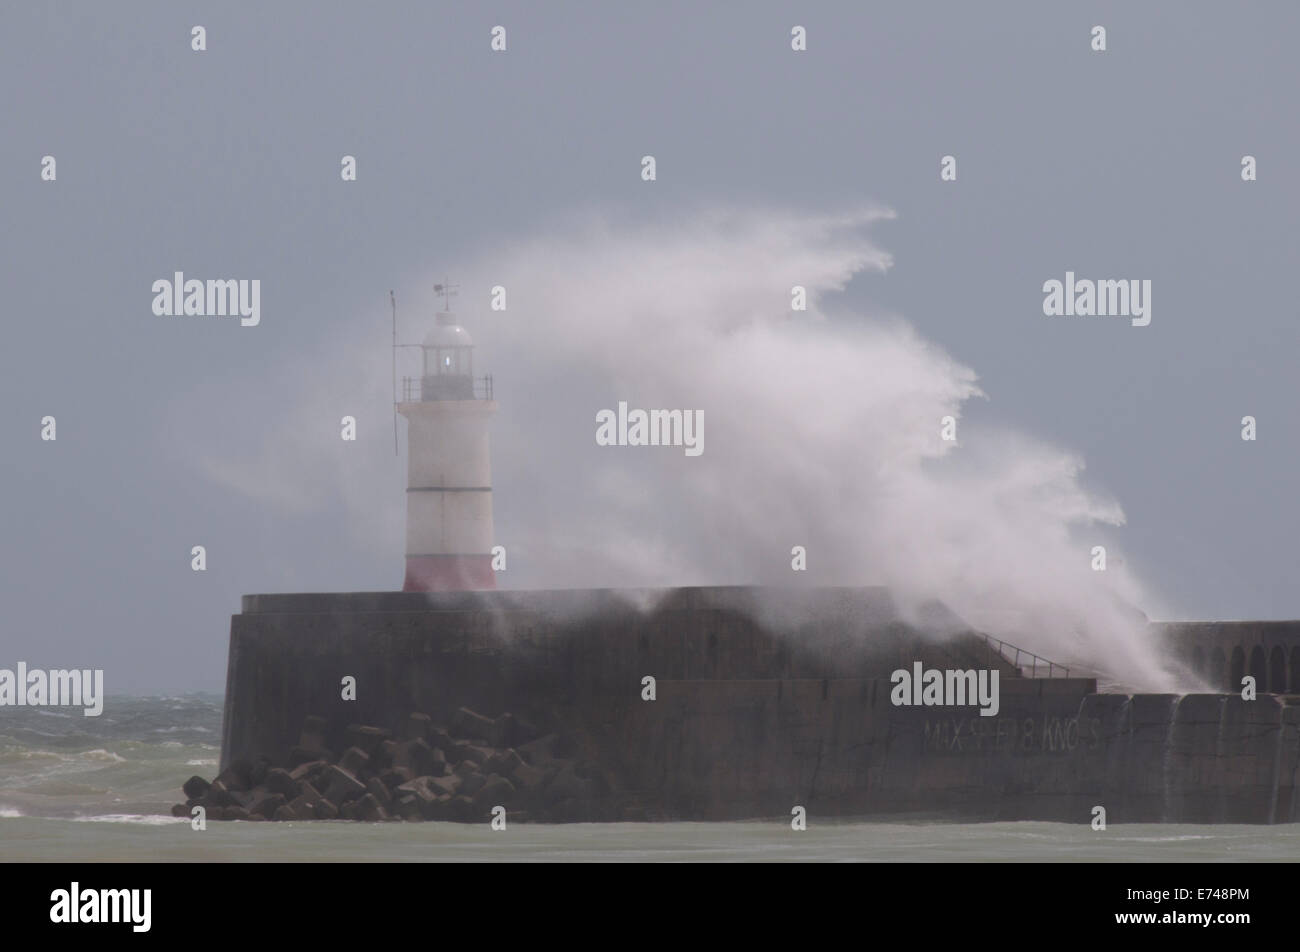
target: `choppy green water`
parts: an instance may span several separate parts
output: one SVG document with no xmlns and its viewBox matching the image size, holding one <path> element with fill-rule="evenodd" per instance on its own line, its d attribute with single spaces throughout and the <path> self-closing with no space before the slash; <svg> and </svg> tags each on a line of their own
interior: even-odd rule
<svg viewBox="0 0 1300 952">
<path fill-rule="evenodd" d="M 922 861 L 967 862 L 1032 861 L 1086 862 L 1091 861 L 1293 861 L 1300 853 L 1300 831 L 1294 828 L 1129 825 L 1096 833 L 1061 823 L 934 824 L 814 823 L 798 834 L 781 822 L 636 824 L 516 825 L 501 832 L 455 824 L 356 824 L 343 822 L 303 824 L 213 823 L 203 832 L 194 832 L 184 820 L 155 824 L 123 822 L 76 822 L 39 818 L 0 818 L 0 843 L 6 860 L 65 861 L 200 861 L 204 862 L 331 861 Z"/>
<path fill-rule="evenodd" d="M 993 823 L 989 824 L 829 822 L 810 817 L 807 831 L 791 831 L 788 818 L 732 823 L 513 825 L 498 833 L 484 824 L 212 823 L 201 833 L 167 813 L 182 796 L 178 786 L 194 772 L 211 777 L 217 765 L 221 699 L 210 695 L 178 698 L 111 698 L 98 719 L 58 710 L 8 708 L 0 713 L 0 859 L 7 861 L 194 861 L 198 862 L 335 861 L 1034 861 L 1086 862 L 1219 861 L 1294 861 L 1300 857 L 1300 825 L 1272 826 L 1115 825 L 1096 833 L 1085 823 Z"/>
</svg>

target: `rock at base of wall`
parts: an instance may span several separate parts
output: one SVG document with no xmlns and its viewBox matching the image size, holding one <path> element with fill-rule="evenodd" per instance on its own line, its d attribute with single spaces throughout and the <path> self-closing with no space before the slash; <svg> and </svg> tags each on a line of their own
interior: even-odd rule
<svg viewBox="0 0 1300 952">
<path fill-rule="evenodd" d="M 351 774 L 356 775 L 360 774 L 368 767 L 370 760 L 370 755 L 359 747 L 354 746 L 346 749 L 338 761 L 338 765 Z"/>
<path fill-rule="evenodd" d="M 559 756 L 577 749 L 577 743 L 554 732 L 538 739 L 535 727 L 507 712 L 493 720 L 465 707 L 456 713 L 453 731 L 434 724 L 428 714 L 410 714 L 396 741 L 389 730 L 353 723 L 343 731 L 343 752 L 336 763 L 324 745 L 329 736 L 325 720 L 308 718 L 299 741 L 285 764 L 274 765 L 262 758 L 256 765 L 231 764 L 212 784 L 194 775 L 182 786 L 189 801 L 172 809 L 176 816 L 187 816 L 194 804 L 202 804 L 212 819 L 231 818 L 262 820 L 346 819 L 373 822 L 399 819 L 486 823 L 493 806 L 510 806 L 512 816 L 590 818 L 592 795 L 611 788 L 600 771 Z M 506 745 L 507 741 L 521 744 L 517 749 Z"/>
<path fill-rule="evenodd" d="M 266 792 L 261 796 L 256 798 L 249 809 L 251 813 L 272 819 L 280 807 L 285 805 L 288 801 L 283 794 Z"/>
<path fill-rule="evenodd" d="M 388 815 L 374 795 L 367 793 L 356 802 L 356 811 L 359 819 L 369 822 L 378 822 L 388 820 Z"/>
<path fill-rule="evenodd" d="M 387 787 L 377 778 L 372 777 L 366 784 L 367 793 L 372 796 L 386 812 L 390 812 L 393 805 L 393 799 Z"/>
<path fill-rule="evenodd" d="M 350 772 L 338 765 L 331 765 L 322 775 L 323 795 L 341 807 L 352 800 L 361 797 L 365 792 L 365 786 Z"/>
<path fill-rule="evenodd" d="M 267 771 L 263 786 L 271 791 L 282 795 L 287 799 L 292 799 L 301 793 L 301 781 L 295 778 L 286 770 L 277 767 Z"/>
<path fill-rule="evenodd" d="M 183 784 L 182 789 L 186 796 L 191 799 L 202 799 L 208 792 L 211 786 L 209 782 L 200 776 L 193 776 Z"/>
<path fill-rule="evenodd" d="M 492 774 L 486 779 L 483 785 L 473 796 L 472 801 L 475 807 L 481 810 L 499 805 L 507 806 L 515 799 L 516 789 L 509 780 L 497 774 Z"/>
</svg>

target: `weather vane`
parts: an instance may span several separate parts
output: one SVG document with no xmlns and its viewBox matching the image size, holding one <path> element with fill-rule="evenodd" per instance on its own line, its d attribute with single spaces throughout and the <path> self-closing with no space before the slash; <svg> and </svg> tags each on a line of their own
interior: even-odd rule
<svg viewBox="0 0 1300 952">
<path fill-rule="evenodd" d="M 450 284 L 444 277 L 444 282 L 439 284 L 434 285 L 435 293 L 444 296 L 444 312 L 450 312 L 450 297 L 457 296 L 458 285 Z"/>
</svg>

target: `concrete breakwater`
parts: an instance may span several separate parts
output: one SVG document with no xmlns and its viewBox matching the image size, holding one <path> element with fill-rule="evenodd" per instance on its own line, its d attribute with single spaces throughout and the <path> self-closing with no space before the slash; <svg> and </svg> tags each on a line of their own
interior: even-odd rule
<svg viewBox="0 0 1300 952">
<path fill-rule="evenodd" d="M 265 758 L 231 763 L 211 783 L 195 775 L 182 786 L 188 802 L 172 807 L 175 817 L 192 817 L 196 806 L 203 806 L 207 819 L 292 821 L 345 819 L 376 822 L 402 819 L 478 822 L 508 808 L 511 821 L 644 820 L 645 812 L 619 789 L 618 780 L 599 764 L 585 758 L 572 737 L 541 733 L 532 725 L 507 713 L 491 720 L 465 707 L 457 711 L 449 731 L 421 712 L 409 715 L 398 737 L 385 728 L 351 724 L 344 733 L 345 750 L 338 757 L 325 746 L 324 720 L 310 715 L 288 761 L 278 767 Z"/>
<path fill-rule="evenodd" d="M 1299 818 L 1295 792 L 1300 720 L 1289 696 L 1171 695 L 1097 694 L 1094 680 L 1079 678 L 1027 678 L 939 605 L 904 616 L 886 590 L 700 588 L 655 592 L 380 593 L 248 596 L 232 621 L 221 771 L 273 764 L 289 772 L 314 761 L 347 770 L 338 760 L 301 760 L 304 722 L 314 725 L 322 748 L 347 758 L 360 725 L 372 725 L 386 743 L 409 742 L 411 712 L 424 712 L 451 745 L 471 742 L 452 731 L 471 714 L 528 725 L 527 734 L 487 747 L 473 768 L 449 763 L 449 770 L 509 780 L 516 809 L 535 819 L 727 819 L 788 815 L 795 805 L 824 816 L 918 815 L 967 819 L 1036 819 L 1088 822 L 1093 806 L 1105 806 L 1109 822 L 1288 822 Z M 981 717 L 973 707 L 895 707 L 890 700 L 890 672 L 919 661 L 932 668 L 1000 670 L 1001 702 L 997 716 Z M 424 775 L 438 805 L 397 806 L 414 788 L 399 792 L 384 813 L 486 822 L 485 804 L 459 787 L 452 793 L 436 771 L 384 785 L 389 794 Z M 565 748 L 544 756 L 570 762 L 567 777 L 583 783 L 548 790 L 563 769 L 526 746 L 548 736 Z M 510 775 L 494 757 L 522 764 L 531 784 Z M 380 759 L 364 786 L 392 767 Z M 341 686 L 347 678 L 356 686 L 350 700 Z"/>
</svg>

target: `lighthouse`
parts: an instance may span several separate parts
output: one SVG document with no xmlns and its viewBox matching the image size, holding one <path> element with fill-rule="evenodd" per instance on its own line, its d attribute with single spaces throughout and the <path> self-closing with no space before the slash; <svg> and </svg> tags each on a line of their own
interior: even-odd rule
<svg viewBox="0 0 1300 952">
<path fill-rule="evenodd" d="M 434 289 L 445 296 L 444 309 L 436 315 L 436 324 L 420 345 L 423 372 L 419 378 L 405 378 L 397 411 L 408 420 L 408 483 L 406 491 L 406 545 L 404 591 L 445 591 L 495 588 L 491 554 L 493 534 L 489 425 L 498 404 L 493 400 L 491 376 L 473 376 L 473 340 L 450 311 L 450 285 L 437 285 Z"/>
</svg>

